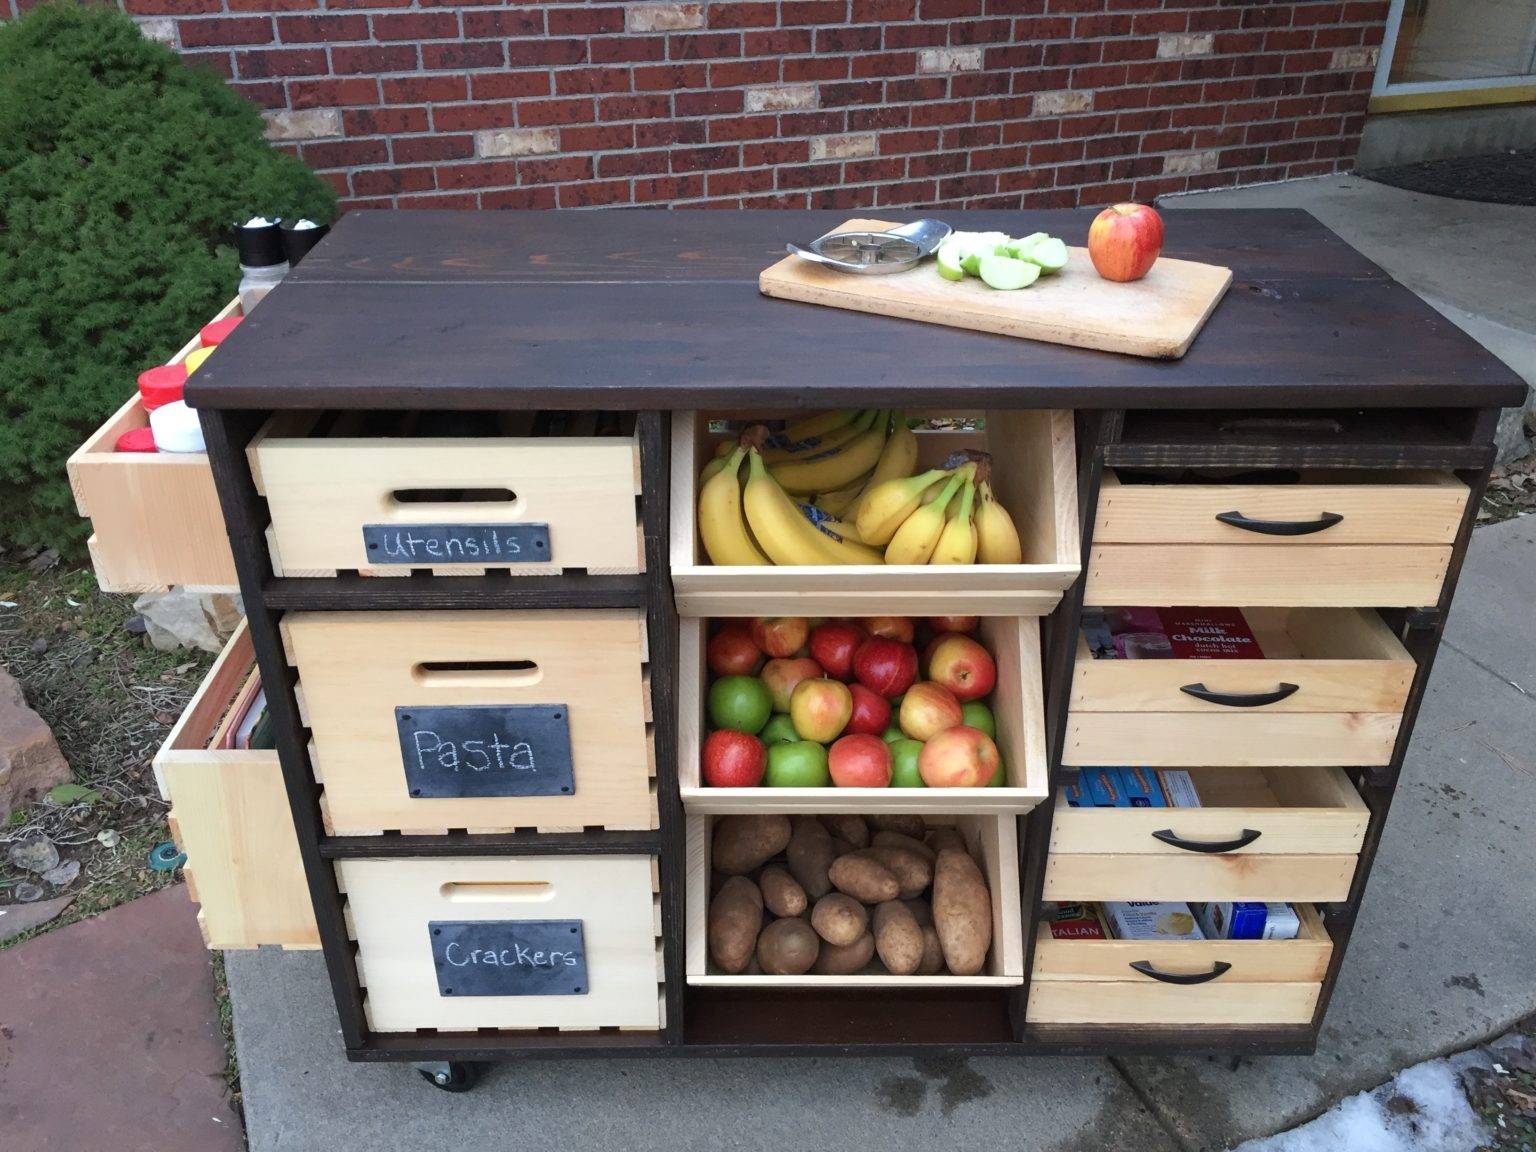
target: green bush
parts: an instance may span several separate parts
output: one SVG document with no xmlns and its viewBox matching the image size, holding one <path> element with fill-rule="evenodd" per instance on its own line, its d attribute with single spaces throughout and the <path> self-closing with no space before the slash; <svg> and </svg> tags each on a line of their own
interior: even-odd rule
<svg viewBox="0 0 1536 1152">
<path fill-rule="evenodd" d="M 138 371 L 165 360 L 234 294 L 239 274 L 229 226 L 254 212 L 330 220 L 335 195 L 301 163 L 265 144 L 261 115 L 210 72 L 186 66 L 173 51 L 143 38 L 133 22 L 113 9 L 60 4 L 43 6 L 0 28 L 0 432 L 0 539 L 25 546 L 49 545 L 78 554 L 87 526 L 77 518 L 65 474 L 65 460 L 83 438 L 132 394 Z"/>
</svg>

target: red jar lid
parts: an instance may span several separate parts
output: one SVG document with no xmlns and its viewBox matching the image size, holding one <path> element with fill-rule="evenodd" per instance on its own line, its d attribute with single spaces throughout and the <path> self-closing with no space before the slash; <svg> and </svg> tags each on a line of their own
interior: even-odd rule
<svg viewBox="0 0 1536 1152">
<path fill-rule="evenodd" d="M 183 391 L 188 372 L 182 364 L 156 366 L 140 374 L 138 378 L 138 386 L 144 409 L 148 411 L 183 398 Z"/>
<path fill-rule="evenodd" d="M 203 347 L 217 347 L 243 321 L 243 316 L 231 316 L 223 319 L 209 323 L 200 330 L 200 342 Z"/>
<path fill-rule="evenodd" d="M 157 451 L 152 429 L 148 426 L 129 430 L 118 437 L 115 443 L 115 451 L 124 452 L 147 452 L 152 453 Z"/>
</svg>

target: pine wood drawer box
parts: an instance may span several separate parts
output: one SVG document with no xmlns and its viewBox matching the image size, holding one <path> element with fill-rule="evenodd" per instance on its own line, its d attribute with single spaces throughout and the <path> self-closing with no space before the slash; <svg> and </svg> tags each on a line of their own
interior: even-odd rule
<svg viewBox="0 0 1536 1152">
<path fill-rule="evenodd" d="M 1437 605 L 1469 489 L 1451 473 L 1431 471 L 1348 471 L 1303 473 L 1295 484 L 1127 482 L 1108 469 L 1102 479 L 1085 592 L 1087 605 L 1205 605 L 1430 606 Z"/>
<path fill-rule="evenodd" d="M 238 582 L 209 458 L 205 453 L 157 453 L 115 452 L 115 443 L 124 432 L 148 426 L 149 421 L 136 388 L 131 398 L 68 458 L 67 470 L 79 515 L 93 521 L 88 547 L 99 586 L 107 592 L 150 592 L 181 584 L 203 590 L 235 590 Z M 177 364 L 201 345 L 196 333 L 168 363 Z M 220 320 L 239 313 L 238 300 L 233 300 L 212 319 Z"/>
<path fill-rule="evenodd" d="M 534 827 L 544 831 L 581 831 L 585 826 L 648 830 L 657 824 L 643 614 L 637 610 L 289 613 L 280 622 L 288 659 L 298 671 L 300 708 L 312 736 L 311 759 L 321 784 L 326 825 L 335 835 L 370 834 L 391 830 L 433 834 L 459 829 L 482 833 Z"/>
<path fill-rule="evenodd" d="M 960 830 L 986 878 L 992 902 L 992 942 L 984 973 L 973 975 L 896 976 L 884 971 L 839 976 L 810 974 L 799 976 L 732 974 L 718 972 L 708 956 L 707 925 L 712 880 L 711 851 L 714 818 L 710 815 L 687 815 L 686 958 L 687 984 L 700 986 L 790 988 L 1003 987 L 1022 985 L 1024 973 L 1017 821 L 1013 816 L 976 815 L 936 816 L 928 820 L 929 825 L 953 824 Z"/>
<path fill-rule="evenodd" d="M 1368 808 L 1343 770 L 1335 767 L 1211 767 L 1189 769 L 1203 805 L 1198 808 L 1073 808 L 1057 797 L 1042 898 L 1065 901 L 1134 900 L 1342 900 L 1347 897 L 1369 818 Z"/>
<path fill-rule="evenodd" d="M 1295 904 L 1302 925 L 1296 940 L 1239 940 L 1167 941 L 1055 939 L 1045 923 L 1038 926 L 1027 1014 L 1031 1023 L 1240 1025 L 1310 1022 L 1333 949 L 1331 937 L 1313 905 Z"/>
<path fill-rule="evenodd" d="M 500 435 L 430 435 L 432 424 L 408 415 L 397 418 L 388 435 L 376 435 L 358 414 L 281 413 L 273 417 L 247 448 L 252 477 L 270 512 L 269 544 L 277 576 L 328 576 L 354 570 L 383 577 L 427 569 L 439 575 L 479 575 L 490 569 L 528 577 L 580 570 L 595 574 L 634 574 L 643 568 L 636 500 L 640 493 L 638 445 L 629 416 L 614 436 L 531 435 L 531 413 L 501 413 L 487 429 Z M 438 414 L 455 432 L 476 424 L 481 416 Z"/>
<path fill-rule="evenodd" d="M 699 472 L 728 433 L 710 431 L 711 422 L 741 421 L 742 413 L 681 412 L 673 413 L 670 539 L 672 582 L 679 613 L 685 616 L 943 614 L 1048 614 L 1081 572 L 1072 413 L 1061 411 L 992 410 L 983 413 L 912 411 L 908 417 L 982 417 L 984 428 L 976 431 L 918 430 L 918 470 L 936 467 L 958 449 L 981 449 L 993 454 L 992 485 L 1020 531 L 1025 563 L 1017 565 L 923 566 L 716 566 L 709 563 L 698 536 L 696 498 Z M 784 414 L 758 413 L 755 419 Z"/>
<path fill-rule="evenodd" d="M 1260 765 L 1326 764 L 1372 766 L 1390 762 L 1415 666 L 1411 656 L 1374 610 L 1347 608 L 1247 608 L 1243 613 L 1266 659 L 1095 659 L 1084 636 L 1079 636 L 1063 762 L 1072 765 L 1115 765 L 1184 766 L 1213 762 Z"/>
<path fill-rule="evenodd" d="M 311 949 L 320 943 L 277 751 L 209 748 L 210 741 L 255 667 L 256 658 L 243 620 L 155 757 L 154 767 L 161 794 L 172 805 L 169 818 L 174 839 L 188 859 L 183 871 L 193 899 L 200 904 L 199 923 L 209 949 L 238 949 L 269 945 Z"/>
<path fill-rule="evenodd" d="M 983 617 L 976 636 L 995 657 L 999 675 L 991 699 L 1006 779 L 1003 787 L 967 788 L 722 788 L 705 785 L 701 778 L 701 750 L 706 728 L 705 704 L 710 673 L 704 657 L 708 620 L 680 618 L 680 676 L 678 736 L 679 756 L 678 773 L 683 804 L 691 812 L 728 813 L 773 812 L 865 813 L 874 812 L 943 813 L 1025 813 L 1039 804 L 1048 794 L 1047 752 L 1044 723 L 1039 620 L 1032 617 Z"/>
<path fill-rule="evenodd" d="M 380 1032 L 510 1030 L 541 1028 L 655 1030 L 661 1026 L 662 949 L 655 859 L 644 856 L 540 856 L 536 857 L 373 859 L 345 860 L 336 863 L 337 883 L 345 895 L 347 927 L 357 946 L 356 958 L 368 1026 Z"/>
</svg>

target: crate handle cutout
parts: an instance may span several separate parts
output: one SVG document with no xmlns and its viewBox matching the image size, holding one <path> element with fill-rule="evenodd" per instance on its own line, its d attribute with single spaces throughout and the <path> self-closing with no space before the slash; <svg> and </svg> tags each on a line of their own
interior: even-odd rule
<svg viewBox="0 0 1536 1152">
<path fill-rule="evenodd" d="M 460 882 L 447 882 L 440 886 L 439 893 L 442 898 L 453 903 L 547 902 L 555 897 L 554 885 L 547 881 L 464 881 Z"/>
<path fill-rule="evenodd" d="M 527 660 L 507 660 L 503 661 L 428 661 L 415 664 L 412 669 L 412 678 L 416 683 L 428 688 L 500 688 L 515 689 L 535 686 L 542 681 L 542 670 L 537 663 Z"/>
<path fill-rule="evenodd" d="M 415 488 L 394 490 L 390 498 L 397 504 L 440 503 L 510 503 L 518 499 L 516 493 L 505 487 L 484 488 Z"/>
</svg>

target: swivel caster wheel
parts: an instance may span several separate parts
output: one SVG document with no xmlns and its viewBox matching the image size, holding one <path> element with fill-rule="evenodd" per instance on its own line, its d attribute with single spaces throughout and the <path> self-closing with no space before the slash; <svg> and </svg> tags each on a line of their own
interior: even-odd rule
<svg viewBox="0 0 1536 1152">
<path fill-rule="evenodd" d="M 435 1087 L 447 1092 L 462 1093 L 470 1091 L 480 1079 L 480 1069 L 478 1064 L 463 1062 L 427 1062 L 414 1065 L 419 1075 Z"/>
</svg>

